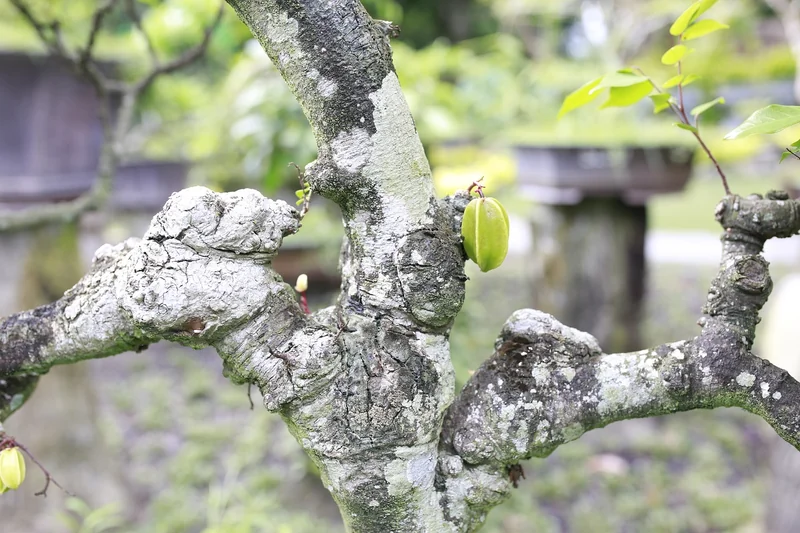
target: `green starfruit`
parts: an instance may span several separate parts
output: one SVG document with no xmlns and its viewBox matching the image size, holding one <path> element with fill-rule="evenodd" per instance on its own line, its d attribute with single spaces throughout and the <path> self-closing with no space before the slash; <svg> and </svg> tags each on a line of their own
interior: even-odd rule
<svg viewBox="0 0 800 533">
<path fill-rule="evenodd" d="M 14 446 L 0 451 L 0 483 L 8 489 L 17 489 L 25 479 L 26 469 L 24 458 L 18 447 Z"/>
<path fill-rule="evenodd" d="M 474 198 L 467 206 L 462 220 L 461 231 L 463 238 L 463 245 L 469 259 L 476 263 L 484 273 L 500 266 L 507 255 L 509 238 L 509 219 L 506 211 L 502 205 L 497 199 L 488 197 Z"/>
</svg>

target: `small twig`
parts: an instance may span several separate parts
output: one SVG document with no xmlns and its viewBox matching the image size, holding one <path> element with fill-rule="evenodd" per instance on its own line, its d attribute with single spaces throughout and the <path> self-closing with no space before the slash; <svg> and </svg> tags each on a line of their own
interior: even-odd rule
<svg viewBox="0 0 800 533">
<path fill-rule="evenodd" d="M 55 41 L 53 37 L 47 35 L 47 27 L 35 17 L 26 4 L 20 0 L 10 0 L 11 3 L 28 23 L 33 27 L 42 42 L 48 49 L 51 53 L 55 53 L 61 56 L 61 52 L 57 49 Z"/>
<path fill-rule="evenodd" d="M 692 125 L 690 120 L 685 111 L 682 83 L 679 83 L 679 99 L 677 105 L 668 101 L 670 108 L 675 114 L 680 122 L 698 129 L 699 123 L 699 115 L 696 119 L 695 125 Z M 705 143 L 698 132 L 692 132 L 703 150 L 714 165 L 721 179 L 726 195 L 730 195 L 731 192 L 726 175 L 711 151 Z M 638 71 L 640 75 L 644 77 L 659 94 L 666 94 L 652 79 L 647 76 L 641 68 L 633 66 L 633 70 Z M 678 76 L 682 75 L 681 61 L 677 63 L 678 69 Z"/>
<path fill-rule="evenodd" d="M 679 94 L 678 107 L 684 120 L 684 123 L 691 125 L 687 115 L 686 114 L 684 105 L 684 101 L 683 84 L 678 82 L 678 92 Z M 678 75 L 682 77 L 682 62 L 678 60 L 677 67 Z"/>
<path fill-rule="evenodd" d="M 221 1 L 213 22 L 205 28 L 203 38 L 201 42 L 191 48 L 178 57 L 165 63 L 155 65 L 151 72 L 141 78 L 134 86 L 137 93 L 143 92 L 159 75 L 171 73 L 194 62 L 204 54 L 210 42 L 213 32 L 218 25 L 222 17 L 224 10 L 224 3 Z"/>
<path fill-rule="evenodd" d="M 298 173 L 298 179 L 300 183 L 301 189 L 303 192 L 303 202 L 299 214 L 301 220 L 305 217 L 309 210 L 312 193 L 310 189 L 304 173 L 297 164 L 293 162 L 289 164 L 295 167 Z M 307 188 L 308 192 L 306 193 Z"/>
<path fill-rule="evenodd" d="M 160 62 L 151 38 L 144 28 L 135 4 L 135 0 L 126 0 L 126 10 L 134 26 L 143 37 L 146 45 L 151 62 L 154 67 L 158 66 Z"/>
<path fill-rule="evenodd" d="M 51 482 L 63 491 L 70 496 L 74 496 L 59 483 L 25 446 L 20 443 L 13 437 L 7 436 L 0 430 L 0 449 L 16 447 L 23 451 L 31 460 L 43 473 L 45 476 L 45 485 L 41 491 L 35 493 L 36 496 L 47 496 L 47 491 Z"/>
<path fill-rule="evenodd" d="M 250 410 L 254 410 L 254 403 L 252 399 L 251 393 L 252 383 L 248 383 L 247 394 L 250 406 Z"/>
<path fill-rule="evenodd" d="M 714 165 L 718 173 L 721 178 L 724 189 L 726 195 L 731 195 L 731 191 L 726 176 L 718 162 L 710 150 L 701 137 L 699 131 L 692 131 L 693 134 L 702 148 Z M 678 106 L 685 124 L 691 125 L 691 121 L 686 113 L 684 101 L 683 83 L 678 83 L 679 101 Z M 677 61 L 677 67 L 678 75 L 682 77 L 682 61 Z M 699 128 L 699 114 L 695 119 L 695 130 Z"/>
<path fill-rule="evenodd" d="M 106 0 L 106 2 L 96 9 L 92 17 L 91 27 L 86 45 L 80 54 L 78 65 L 80 70 L 85 70 L 89 62 L 92 58 L 92 54 L 95 43 L 104 18 L 111 10 L 114 6 L 117 0 Z"/>
<path fill-rule="evenodd" d="M 469 188 L 468 188 L 467 192 L 471 195 L 474 189 L 475 189 L 480 198 L 484 198 L 483 188 L 484 190 L 485 186 L 480 183 L 485 179 L 483 175 L 479 180 L 473 181 Z"/>
<path fill-rule="evenodd" d="M 692 132 L 695 137 L 704 151 L 711 160 L 715 167 L 722 180 L 723 185 L 726 195 L 731 195 L 731 192 L 726 176 L 722 170 L 721 167 L 709 148 L 707 146 L 703 140 L 698 132 Z"/>
<path fill-rule="evenodd" d="M 797 154 L 799 153 L 794 151 L 789 147 L 787 147 L 786 150 L 788 152 L 795 157 L 795 158 L 800 159 L 800 155 Z"/>
<path fill-rule="evenodd" d="M 47 497 L 47 491 L 51 482 L 57 487 L 70 496 L 75 496 L 71 492 L 64 488 L 50 473 L 33 455 L 26 447 L 18 443 L 16 444 L 36 465 L 43 473 L 45 476 L 45 485 L 42 490 L 38 491 L 34 495 Z"/>
</svg>

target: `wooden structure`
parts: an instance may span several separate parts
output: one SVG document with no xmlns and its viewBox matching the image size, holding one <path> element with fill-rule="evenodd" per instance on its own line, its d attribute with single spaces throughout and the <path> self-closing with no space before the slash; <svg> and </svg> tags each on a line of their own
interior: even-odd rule
<svg viewBox="0 0 800 533">
<path fill-rule="evenodd" d="M 77 78 L 63 62 L 53 58 L 0 51 L 0 218 L 5 211 L 74 199 L 92 188 L 102 143 L 102 127 L 97 113 L 99 102 L 91 85 Z M 77 365 L 73 368 L 59 367 L 41 378 L 36 397 L 25 408 L 25 414 L 8 419 L 7 429 L 21 437 L 36 453 L 74 492 L 85 496 L 93 506 L 129 498 L 117 475 L 116 464 L 103 443 L 96 421 L 96 400 L 89 365 Z M 64 226 L 47 226 L 29 230 L 0 233 L 0 255 L 3 259 L 3 270 L 0 274 L 0 316 L 52 301 L 78 280 L 96 247 L 105 240 L 101 234 L 109 227 L 107 216 L 95 214 Z M 109 207 L 122 214 L 123 226 L 139 221 L 146 224 L 173 192 L 184 187 L 188 167 L 182 162 L 144 162 L 123 166 L 116 175 Z M 63 505 L 63 493 L 51 490 L 49 499 L 34 498 L 32 491 L 18 491 L 0 500 L 1 529 L 12 531 L 55 531 L 61 527 L 56 518 Z M 30 470 L 32 487 L 42 482 L 35 468 Z M 68 389 L 74 401 L 58 402 Z M 91 470 L 95 475 L 87 477 L 84 472 Z M 91 217 L 97 224 L 86 222 Z"/>
<path fill-rule="evenodd" d="M 682 190 L 690 176 L 692 151 L 683 147 L 629 148 L 517 146 L 515 150 L 519 184 L 523 192 L 540 203 L 533 220 L 534 243 L 532 252 L 533 306 L 552 314 L 562 322 L 593 334 L 606 351 L 636 350 L 642 347 L 639 330 L 645 285 L 645 239 L 647 227 L 646 202 L 652 195 Z"/>
</svg>

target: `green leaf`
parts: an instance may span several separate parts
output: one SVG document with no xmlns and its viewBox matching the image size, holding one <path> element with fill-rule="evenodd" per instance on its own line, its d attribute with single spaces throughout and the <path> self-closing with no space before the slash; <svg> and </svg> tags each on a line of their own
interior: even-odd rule
<svg viewBox="0 0 800 533">
<path fill-rule="evenodd" d="M 302 199 L 296 201 L 296 205 L 299 206 L 303 204 L 304 202 L 304 200 Z"/>
<path fill-rule="evenodd" d="M 695 127 L 688 124 L 680 123 L 674 123 L 673 125 L 682 129 L 693 132 L 694 133 L 698 133 L 698 129 Z"/>
<path fill-rule="evenodd" d="M 601 77 L 587 83 L 575 91 L 569 94 L 564 100 L 558 114 L 558 118 L 573 110 L 589 103 L 599 96 L 600 92 L 598 91 L 592 91 L 599 85 L 603 78 Z"/>
<path fill-rule="evenodd" d="M 687 74 L 681 85 L 685 87 L 696 81 L 702 77 L 697 75 L 691 74 L 688 75 Z"/>
<path fill-rule="evenodd" d="M 680 74 L 672 77 L 663 83 L 663 88 L 668 89 L 676 86 L 681 85 L 686 76 Z"/>
<path fill-rule="evenodd" d="M 302 199 L 304 196 L 304 190 L 300 189 L 302 190 L 296 190 L 295 193 L 296 197 L 300 199 Z"/>
<path fill-rule="evenodd" d="M 670 94 L 664 93 L 658 93 L 660 94 L 650 95 L 650 99 L 653 101 L 654 107 L 654 114 L 657 114 L 661 112 L 670 107 L 670 103 L 672 98 Z"/>
<path fill-rule="evenodd" d="M 728 29 L 729 26 L 715 20 L 709 19 L 698 21 L 691 25 L 682 35 L 682 40 L 687 41 L 702 37 L 719 30 Z"/>
<path fill-rule="evenodd" d="M 698 7 L 695 13 L 694 18 L 695 19 L 707 11 L 716 4 L 717 0 L 701 0 L 697 3 Z"/>
<path fill-rule="evenodd" d="M 788 106 L 773 104 L 756 111 L 743 123 L 725 136 L 726 140 L 741 138 L 756 134 L 772 134 L 794 125 L 800 123 L 800 106 Z"/>
<path fill-rule="evenodd" d="M 788 157 L 796 157 L 799 155 L 800 147 L 800 139 L 791 144 L 789 148 L 788 148 L 782 153 L 780 161 L 781 163 Z M 794 150 L 791 149 L 794 148 Z"/>
<path fill-rule="evenodd" d="M 691 110 L 690 115 L 697 116 L 701 114 L 718 104 L 724 104 L 725 102 L 724 97 L 718 97 L 718 98 L 695 107 Z"/>
<path fill-rule="evenodd" d="M 692 4 L 678 17 L 669 30 L 671 35 L 676 36 L 683 34 L 692 23 L 715 4 L 717 0 L 698 0 Z"/>
<path fill-rule="evenodd" d="M 648 80 L 643 76 L 634 74 L 628 69 L 623 69 L 603 77 L 598 87 L 626 87 L 641 83 Z"/>
<path fill-rule="evenodd" d="M 600 108 L 615 107 L 626 107 L 634 104 L 647 96 L 652 92 L 653 88 L 652 84 L 648 80 L 634 85 L 622 87 L 611 87 L 609 93 L 609 98 Z"/>
<path fill-rule="evenodd" d="M 662 63 L 666 65 L 673 65 L 679 62 L 684 57 L 688 50 L 686 46 L 682 44 L 674 46 L 668 50 L 663 55 L 661 59 Z"/>
<path fill-rule="evenodd" d="M 701 0 L 690 5 L 675 21 L 671 26 L 669 31 L 671 35 L 676 36 L 680 35 L 685 31 L 698 15 L 697 12 L 700 7 Z"/>
<path fill-rule="evenodd" d="M 702 77 L 692 74 L 687 75 L 676 75 L 669 79 L 663 84 L 663 88 L 671 88 L 679 85 L 685 87 L 696 81 Z"/>
</svg>

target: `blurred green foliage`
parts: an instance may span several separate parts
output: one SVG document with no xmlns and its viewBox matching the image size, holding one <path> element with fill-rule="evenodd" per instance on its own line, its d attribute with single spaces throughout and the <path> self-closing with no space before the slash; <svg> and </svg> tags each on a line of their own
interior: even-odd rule
<svg viewBox="0 0 800 533">
<path fill-rule="evenodd" d="M 668 0 L 611 0 L 552 2 L 548 0 L 365 0 L 364 4 L 375 18 L 391 20 L 402 26 L 401 36 L 393 42 L 396 67 L 426 150 L 454 140 L 481 143 L 493 152 L 498 145 L 522 144 L 644 145 L 692 143 L 692 137 L 653 117 L 645 104 L 632 115 L 609 112 L 598 119 L 590 110 L 556 123 L 555 115 L 563 96 L 586 80 L 625 61 L 639 65 L 659 79 L 672 74 L 659 63 L 660 53 L 671 42 L 665 28 L 685 6 Z M 272 195 L 283 185 L 295 188 L 297 173 L 288 163 L 305 164 L 315 157 L 315 146 L 303 114 L 277 72 L 233 12 L 227 7 L 221 24 L 214 33 L 207 58 L 189 70 L 159 79 L 140 105 L 138 125 L 129 143 L 148 157 L 194 161 L 193 181 L 221 189 L 254 187 Z M 791 78 L 795 66 L 787 46 L 769 44 L 775 39 L 759 28 L 772 14 L 757 0 L 727 0 L 716 7 L 718 17 L 731 25 L 731 30 L 702 43 L 686 61 L 688 68 L 705 76 L 696 89 L 711 95 L 720 84 Z M 198 41 L 218 4 L 216 0 L 139 0 L 135 9 L 159 59 L 174 57 Z M 102 56 L 119 62 L 123 72 L 138 72 L 148 66 L 148 46 L 125 11 L 113 12 L 97 43 Z M 31 0 L 37 14 L 62 19 L 66 41 L 76 45 L 86 38 L 90 13 L 99 0 Z M 0 2 L 0 45 L 11 49 L 35 49 L 38 41 L 7 2 Z M 445 176 L 442 190 L 449 190 L 452 177 L 464 175 L 463 167 L 492 168 L 498 165 L 489 159 L 469 157 L 433 171 Z M 713 120 L 724 120 L 734 107 L 714 109 Z M 750 155 L 759 147 L 733 151 Z"/>
</svg>

